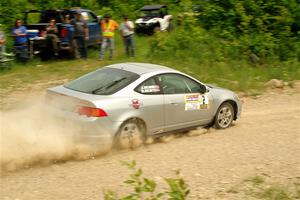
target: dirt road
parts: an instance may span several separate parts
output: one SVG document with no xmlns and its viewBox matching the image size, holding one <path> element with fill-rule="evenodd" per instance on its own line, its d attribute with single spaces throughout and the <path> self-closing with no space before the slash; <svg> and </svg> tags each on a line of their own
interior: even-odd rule
<svg viewBox="0 0 300 200">
<path fill-rule="evenodd" d="M 156 143 L 131 151 L 112 152 L 108 155 L 85 161 L 74 161 L 42 167 L 36 167 L 2 176 L 0 184 L 0 199 L 11 200 L 35 200 L 70 199 L 74 200 L 93 199 L 102 199 L 102 189 L 111 189 L 117 191 L 121 194 L 127 190 L 122 184 L 129 174 L 128 169 L 120 164 L 120 161 L 136 160 L 139 166 L 143 168 L 145 175 L 154 178 L 159 184 L 163 184 L 162 177 L 174 176 L 172 170 L 181 169 L 182 174 L 190 186 L 192 192 L 189 199 L 245 199 L 238 194 L 230 194 L 225 192 L 231 187 L 250 177 L 263 174 L 275 181 L 286 183 L 292 180 L 300 180 L 300 96 L 299 91 L 291 90 L 281 90 L 262 95 L 258 99 L 248 98 L 244 99 L 242 118 L 236 122 L 234 126 L 225 130 L 213 130 L 206 134 L 190 137 L 186 136 L 174 139 L 166 143 Z"/>
</svg>

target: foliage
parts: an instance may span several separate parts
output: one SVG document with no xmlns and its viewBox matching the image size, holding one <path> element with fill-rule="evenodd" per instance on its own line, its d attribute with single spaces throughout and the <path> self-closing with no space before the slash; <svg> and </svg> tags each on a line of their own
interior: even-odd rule
<svg viewBox="0 0 300 200">
<path fill-rule="evenodd" d="M 142 169 L 136 169 L 136 161 L 130 162 L 123 162 L 129 169 L 133 171 L 133 172 L 126 181 L 124 181 L 125 184 L 133 188 L 132 192 L 124 197 L 119 198 L 115 192 L 111 191 L 104 191 L 104 199 L 107 200 L 140 200 L 138 199 L 151 200 L 168 199 L 175 200 L 185 200 L 188 195 L 190 191 L 187 184 L 185 182 L 180 176 L 180 172 L 176 171 L 177 178 L 166 178 L 165 180 L 169 187 L 169 189 L 162 192 L 157 192 L 157 184 L 154 180 L 144 177 Z"/>
<path fill-rule="evenodd" d="M 255 199 L 276 200 L 286 200 L 299 199 L 300 183 L 296 181 L 289 182 L 289 183 L 285 185 L 278 183 L 270 182 L 264 177 L 260 175 L 253 177 L 245 180 L 236 186 L 231 188 L 226 192 L 234 194 L 241 192 L 250 197 L 254 197 Z"/>
<path fill-rule="evenodd" d="M 23 12 L 29 9 L 44 9 L 63 8 L 75 6 L 79 6 L 91 9 L 99 15 L 107 13 L 111 14 L 115 19 L 120 19 L 122 15 L 129 15 L 130 19 L 135 19 L 139 14 L 139 8 L 147 4 L 168 4 L 169 10 L 175 17 L 183 12 L 188 13 L 193 13 L 193 7 L 196 5 L 201 8 L 199 15 L 191 15 L 185 20 L 185 24 L 192 22 L 189 26 L 185 26 L 173 39 L 166 39 L 168 36 L 162 36 L 161 40 L 168 40 L 159 42 L 165 49 L 161 49 L 162 54 L 169 50 L 176 50 L 176 54 L 181 54 L 178 49 L 184 49 L 192 43 L 195 47 L 202 48 L 205 42 L 208 49 L 207 53 L 214 59 L 236 59 L 252 57 L 259 58 L 260 62 L 264 63 L 268 60 L 276 59 L 281 60 L 300 59 L 300 5 L 298 0 L 230 0 L 226 1 L 214 0 L 162 0 L 158 1 L 152 0 L 134 0 L 130 1 L 112 0 L 88 0 L 84 1 L 76 0 L 67 1 L 61 0 L 50 1 L 42 0 L 2 0 L 0 3 L 0 12 L 1 14 L 0 23 L 5 25 L 7 32 L 12 27 L 15 19 L 23 17 Z M 217 38 L 218 44 L 214 42 L 210 45 Z M 193 39 L 196 34 L 196 40 Z"/>
<path fill-rule="evenodd" d="M 201 16 L 200 15 L 201 22 L 204 27 L 220 37 L 229 40 L 239 39 L 238 40 L 242 47 L 262 58 L 266 58 L 276 56 L 281 60 L 287 60 L 291 58 L 299 57 L 300 50 L 299 45 L 299 34 L 300 28 L 299 15 L 300 5 L 297 0 L 285 1 L 287 0 L 234 0 L 224 1 L 212 0 L 210 1 L 202 1 L 204 10 Z"/>
</svg>

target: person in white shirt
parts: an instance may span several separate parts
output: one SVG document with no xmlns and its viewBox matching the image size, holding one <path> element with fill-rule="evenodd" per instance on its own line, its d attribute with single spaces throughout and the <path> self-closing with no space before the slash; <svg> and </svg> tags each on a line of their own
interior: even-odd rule
<svg viewBox="0 0 300 200">
<path fill-rule="evenodd" d="M 2 32 L 2 27 L 1 26 L 3 25 L 0 24 L 0 52 L 1 54 L 5 53 L 5 49 L 6 45 L 5 47 L 6 42 L 6 40 L 3 30 Z"/>
<path fill-rule="evenodd" d="M 129 57 L 134 57 L 135 53 L 134 36 L 133 38 L 134 32 L 134 25 L 132 21 L 128 20 L 128 17 L 124 15 L 122 23 L 120 24 L 120 28 L 121 34 L 123 38 L 125 46 L 126 51 L 126 55 Z"/>
</svg>

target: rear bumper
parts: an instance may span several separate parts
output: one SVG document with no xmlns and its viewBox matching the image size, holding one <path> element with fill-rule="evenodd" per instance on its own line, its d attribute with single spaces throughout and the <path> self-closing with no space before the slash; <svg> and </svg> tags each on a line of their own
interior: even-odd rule
<svg viewBox="0 0 300 200">
<path fill-rule="evenodd" d="M 68 111 L 63 111 L 46 105 L 46 112 L 50 118 L 54 118 L 58 125 L 68 128 L 73 132 L 74 138 L 77 143 L 96 144 L 102 144 L 100 143 L 106 144 L 111 141 L 112 141 L 114 137 L 122 123 L 123 122 L 114 122 L 108 117 L 100 117 L 102 118 L 80 116 L 76 113 Z"/>
</svg>

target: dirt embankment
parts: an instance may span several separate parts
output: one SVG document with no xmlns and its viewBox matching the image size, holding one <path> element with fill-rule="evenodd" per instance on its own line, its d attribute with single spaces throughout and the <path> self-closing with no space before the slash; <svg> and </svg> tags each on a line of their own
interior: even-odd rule
<svg viewBox="0 0 300 200">
<path fill-rule="evenodd" d="M 300 92 L 293 90 L 277 90 L 260 96 L 255 99 L 251 98 L 244 98 L 242 118 L 236 122 L 234 126 L 225 130 L 211 130 L 207 134 L 190 137 L 183 137 L 164 143 L 156 143 L 131 151 L 115 151 L 105 156 L 80 162 L 74 161 L 49 165 L 45 167 L 35 167 L 1 176 L 0 187 L 0 199 L 29 199 L 70 199 L 74 200 L 89 199 L 102 199 L 102 189 L 113 189 L 122 194 L 128 190 L 124 187 L 119 185 L 127 178 L 129 172 L 124 166 L 120 165 L 120 161 L 125 160 L 129 161 L 134 159 L 143 169 L 146 175 L 155 179 L 159 185 L 163 185 L 162 177 L 172 176 L 172 170 L 181 169 L 183 175 L 190 186 L 192 192 L 189 199 L 246 199 L 240 194 L 230 194 L 225 191 L 249 177 L 263 174 L 273 180 L 288 183 L 292 181 L 300 181 Z M 40 161 L 45 156 L 54 155 L 50 160 L 61 159 L 61 155 L 74 155 L 73 146 L 68 144 L 68 139 L 56 138 L 51 133 L 58 131 L 46 126 L 43 138 L 24 137 L 22 144 L 31 146 L 33 152 L 40 152 L 40 154 L 28 154 L 26 147 L 22 146 L 22 155 L 25 160 L 26 155 L 35 155 Z M 20 137 L 18 127 L 25 127 L 32 122 L 20 120 L 21 115 L 9 114 L 5 115 L 1 116 L 17 122 L 9 126 L 12 138 Z M 7 151 L 2 151 L 0 156 L 17 155 L 15 139 L 8 142 L 2 138 L 1 147 L 5 146 Z M 1 133 L 3 138 L 3 127 Z"/>
</svg>

